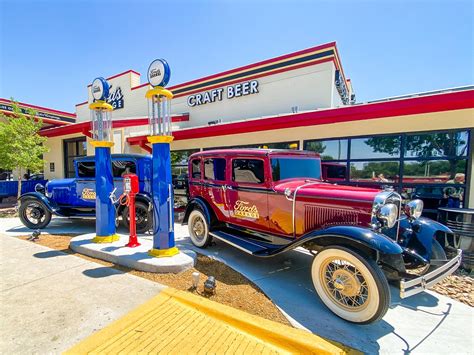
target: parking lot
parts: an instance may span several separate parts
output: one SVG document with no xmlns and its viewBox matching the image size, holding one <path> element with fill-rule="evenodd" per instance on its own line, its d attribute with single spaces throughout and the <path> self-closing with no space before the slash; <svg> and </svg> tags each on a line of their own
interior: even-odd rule
<svg viewBox="0 0 474 355">
<path fill-rule="evenodd" d="M 237 270 L 260 287 L 287 316 L 294 326 L 305 328 L 321 336 L 341 342 L 369 353 L 379 352 L 384 353 L 469 353 L 473 347 L 473 331 L 472 326 L 473 308 L 430 291 L 401 301 L 397 295 L 397 290 L 392 287 L 392 306 L 382 321 L 371 325 L 359 326 L 348 323 L 336 317 L 323 306 L 314 292 L 309 271 L 312 256 L 302 250 L 295 250 L 274 258 L 262 259 L 249 256 L 229 246 L 219 242 L 205 250 L 195 248 L 188 240 L 187 227 L 175 224 L 177 245 L 181 248 L 189 248 L 217 259 Z M 90 220 L 75 221 L 55 218 L 45 232 L 51 233 L 88 233 L 94 231 L 94 221 Z M 9 235 L 20 235 L 30 232 L 16 219 L 2 219 L 0 234 Z M 106 282 L 109 277 L 98 279 Z"/>
</svg>

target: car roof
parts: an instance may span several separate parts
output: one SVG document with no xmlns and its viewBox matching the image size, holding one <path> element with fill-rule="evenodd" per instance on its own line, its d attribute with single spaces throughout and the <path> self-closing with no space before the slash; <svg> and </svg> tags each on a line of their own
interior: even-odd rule
<svg viewBox="0 0 474 355">
<path fill-rule="evenodd" d="M 150 159 L 151 161 L 151 155 L 137 154 L 111 154 L 111 156 L 113 160 L 122 159 L 137 159 L 135 160 L 144 159 Z M 91 161 L 95 159 L 95 155 L 90 155 L 92 156 L 87 156 L 76 158 L 73 160 L 80 161 Z"/>
<path fill-rule="evenodd" d="M 237 148 L 235 149 L 216 149 L 193 153 L 190 157 L 190 159 L 197 156 L 204 156 L 219 155 L 232 156 L 241 155 L 258 156 L 281 155 L 291 155 L 306 156 L 319 157 L 319 154 L 311 151 L 300 150 L 286 149 L 271 149 L 249 148 Z"/>
</svg>

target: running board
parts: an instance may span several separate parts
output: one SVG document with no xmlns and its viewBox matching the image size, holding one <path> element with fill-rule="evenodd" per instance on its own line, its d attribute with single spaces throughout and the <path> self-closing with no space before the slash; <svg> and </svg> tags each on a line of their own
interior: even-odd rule
<svg viewBox="0 0 474 355">
<path fill-rule="evenodd" d="M 277 245 L 279 246 L 274 246 L 270 244 L 257 241 L 253 239 L 251 240 L 230 233 L 225 231 L 219 230 L 215 230 L 208 233 L 213 237 L 224 242 L 233 246 L 238 249 L 243 251 L 251 255 L 262 257 L 266 257 L 273 256 L 287 250 L 287 246 Z"/>
</svg>

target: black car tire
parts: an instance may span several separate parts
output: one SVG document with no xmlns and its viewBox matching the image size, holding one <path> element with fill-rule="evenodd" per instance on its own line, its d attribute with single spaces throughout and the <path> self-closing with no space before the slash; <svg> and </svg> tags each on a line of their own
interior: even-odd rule
<svg viewBox="0 0 474 355">
<path fill-rule="evenodd" d="M 148 204 L 138 200 L 135 204 L 136 224 L 136 232 L 140 234 L 145 233 L 151 229 L 152 225 L 152 213 L 148 210 Z M 123 210 L 122 215 L 123 225 L 129 230 L 130 227 L 129 222 L 129 209 L 127 205 Z"/>
<path fill-rule="evenodd" d="M 382 318 L 386 313 L 390 304 L 390 292 L 388 282 L 383 272 L 374 260 L 363 256 L 351 249 L 340 246 L 330 246 L 317 253 L 313 261 L 311 271 L 313 284 L 320 299 L 331 311 L 344 320 L 359 324 L 369 324 Z"/>
<path fill-rule="evenodd" d="M 19 217 L 22 223 L 27 227 L 31 229 L 42 229 L 46 227 L 50 223 L 52 215 L 43 202 L 35 199 L 27 199 L 22 201 L 19 209 Z M 38 213 L 40 218 L 33 218 L 31 215 L 32 211 L 28 212 L 28 208 L 34 209 L 34 214 Z M 37 219 L 38 221 L 37 223 L 33 222 L 29 218 Z"/>
<path fill-rule="evenodd" d="M 212 237 L 209 233 L 210 228 L 206 217 L 203 212 L 199 209 L 194 209 L 190 214 L 188 220 L 188 230 L 192 243 L 196 246 L 203 249 L 209 246 L 212 241 Z"/>
</svg>

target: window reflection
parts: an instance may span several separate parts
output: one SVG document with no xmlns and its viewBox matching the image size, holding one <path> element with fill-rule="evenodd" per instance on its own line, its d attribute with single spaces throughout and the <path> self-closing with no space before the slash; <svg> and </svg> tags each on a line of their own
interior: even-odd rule
<svg viewBox="0 0 474 355">
<path fill-rule="evenodd" d="M 367 159 L 390 158 L 399 157 L 400 153 L 400 136 L 382 136 L 363 138 L 351 139 L 351 159 Z"/>
<path fill-rule="evenodd" d="M 448 156 L 452 157 L 457 156 L 467 156 L 468 138 L 468 131 L 463 131 L 461 132 L 435 133 L 424 134 L 408 135 L 406 137 L 405 150 L 405 157 L 437 157 Z"/>
<path fill-rule="evenodd" d="M 351 181 L 362 182 L 379 182 L 383 183 L 398 182 L 399 178 L 399 162 L 352 162 L 350 165 L 350 177 Z"/>
<path fill-rule="evenodd" d="M 403 183 L 445 183 L 454 178 L 456 174 L 460 173 L 464 174 L 466 170 L 466 160 L 427 160 L 423 161 L 404 161 L 404 168 Z"/>
<path fill-rule="evenodd" d="M 313 151 L 320 154 L 322 160 L 338 160 L 347 159 L 347 155 L 348 139 L 342 139 L 340 140 L 306 141 L 304 147 L 305 150 Z"/>
</svg>

